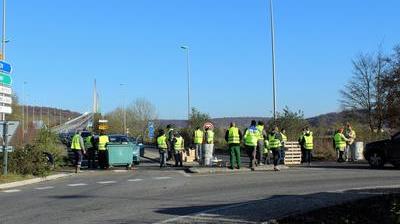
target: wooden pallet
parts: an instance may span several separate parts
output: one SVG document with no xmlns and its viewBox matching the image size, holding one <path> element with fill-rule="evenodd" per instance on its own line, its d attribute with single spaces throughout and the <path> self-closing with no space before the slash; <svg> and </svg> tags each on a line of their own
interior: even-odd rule
<svg viewBox="0 0 400 224">
<path fill-rule="evenodd" d="M 285 151 L 285 165 L 297 165 L 301 164 L 301 156 L 302 158 L 301 152 L 301 148 L 298 142 L 287 142 L 286 141 L 285 146 L 287 149 L 287 151 Z"/>
<path fill-rule="evenodd" d="M 185 151 L 182 153 L 182 161 L 187 162 L 193 162 L 195 159 L 195 151 L 194 149 L 190 149 Z"/>
</svg>

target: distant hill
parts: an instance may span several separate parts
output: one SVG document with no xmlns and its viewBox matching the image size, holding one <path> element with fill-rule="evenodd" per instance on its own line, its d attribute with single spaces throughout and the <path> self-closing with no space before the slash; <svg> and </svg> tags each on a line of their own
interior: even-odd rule
<svg viewBox="0 0 400 224">
<path fill-rule="evenodd" d="M 310 126 L 318 126 L 322 125 L 329 126 L 335 125 L 336 123 L 341 122 L 352 120 L 365 121 L 366 117 L 365 113 L 362 111 L 358 111 L 357 113 L 346 111 L 341 112 L 334 112 L 320 115 L 305 119 L 309 122 Z M 228 127 L 231 122 L 235 122 L 239 127 L 248 127 L 252 120 L 268 122 L 272 118 L 264 117 L 227 117 L 223 118 L 215 118 L 210 120 L 215 126 L 220 127 Z M 187 125 L 187 120 L 174 120 L 162 119 L 157 122 L 160 126 L 164 127 L 169 124 L 174 124 L 175 127 L 182 128 Z"/>
<path fill-rule="evenodd" d="M 64 123 L 71 119 L 75 118 L 81 115 L 81 113 L 71 111 L 57 108 L 35 106 L 25 105 L 24 107 L 20 106 L 18 109 L 21 114 L 20 116 L 22 119 L 22 113 L 25 117 L 25 120 L 29 123 L 33 121 L 43 121 L 43 123 L 47 126 L 51 127 L 61 124 L 59 123 Z M 25 112 L 23 113 L 23 112 L 23 108 Z"/>
</svg>

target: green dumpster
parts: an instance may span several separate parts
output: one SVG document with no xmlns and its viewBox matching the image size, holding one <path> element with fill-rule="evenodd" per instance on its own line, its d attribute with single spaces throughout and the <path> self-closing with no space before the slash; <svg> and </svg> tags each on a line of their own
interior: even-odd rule
<svg viewBox="0 0 400 224">
<path fill-rule="evenodd" d="M 128 143 L 107 143 L 107 155 L 108 163 L 110 167 L 121 166 L 125 166 L 128 168 L 132 166 L 133 158 L 133 149 L 132 144 Z"/>
</svg>

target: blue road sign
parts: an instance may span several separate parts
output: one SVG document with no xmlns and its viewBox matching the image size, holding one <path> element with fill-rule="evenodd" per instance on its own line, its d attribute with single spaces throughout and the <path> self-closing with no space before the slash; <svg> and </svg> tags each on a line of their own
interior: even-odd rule
<svg viewBox="0 0 400 224">
<path fill-rule="evenodd" d="M 8 73 L 8 74 L 11 73 L 11 65 L 3 61 L 0 61 L 0 70 L 1 72 Z"/>
<path fill-rule="evenodd" d="M 148 127 L 149 134 L 148 132 L 148 134 L 150 139 L 154 138 L 154 130 L 155 132 L 154 128 L 154 124 L 151 122 L 149 122 Z"/>
</svg>

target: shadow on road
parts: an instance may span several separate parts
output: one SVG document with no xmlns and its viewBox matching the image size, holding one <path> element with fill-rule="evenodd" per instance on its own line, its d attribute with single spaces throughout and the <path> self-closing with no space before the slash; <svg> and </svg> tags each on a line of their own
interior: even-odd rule
<svg viewBox="0 0 400 224">
<path fill-rule="evenodd" d="M 53 196 L 48 196 L 48 198 L 59 199 L 80 199 L 93 198 L 93 196 L 85 195 L 57 195 Z"/>
<path fill-rule="evenodd" d="M 258 200 L 247 201 L 238 203 L 222 203 L 206 205 L 196 205 L 184 207 L 174 207 L 157 210 L 158 213 L 171 215 L 180 217 L 170 221 L 173 223 L 186 223 L 195 222 L 201 220 L 202 223 L 212 222 L 219 223 L 218 220 L 232 220 L 232 224 L 236 221 L 257 222 L 262 222 L 274 219 L 280 219 L 289 216 L 300 214 L 321 208 L 324 208 L 352 201 L 376 196 L 376 194 L 385 193 L 389 191 L 389 189 L 376 190 L 371 191 L 367 190 L 357 191 L 355 190 L 343 192 L 330 192 L 316 193 L 304 195 L 277 195 Z"/>
</svg>

